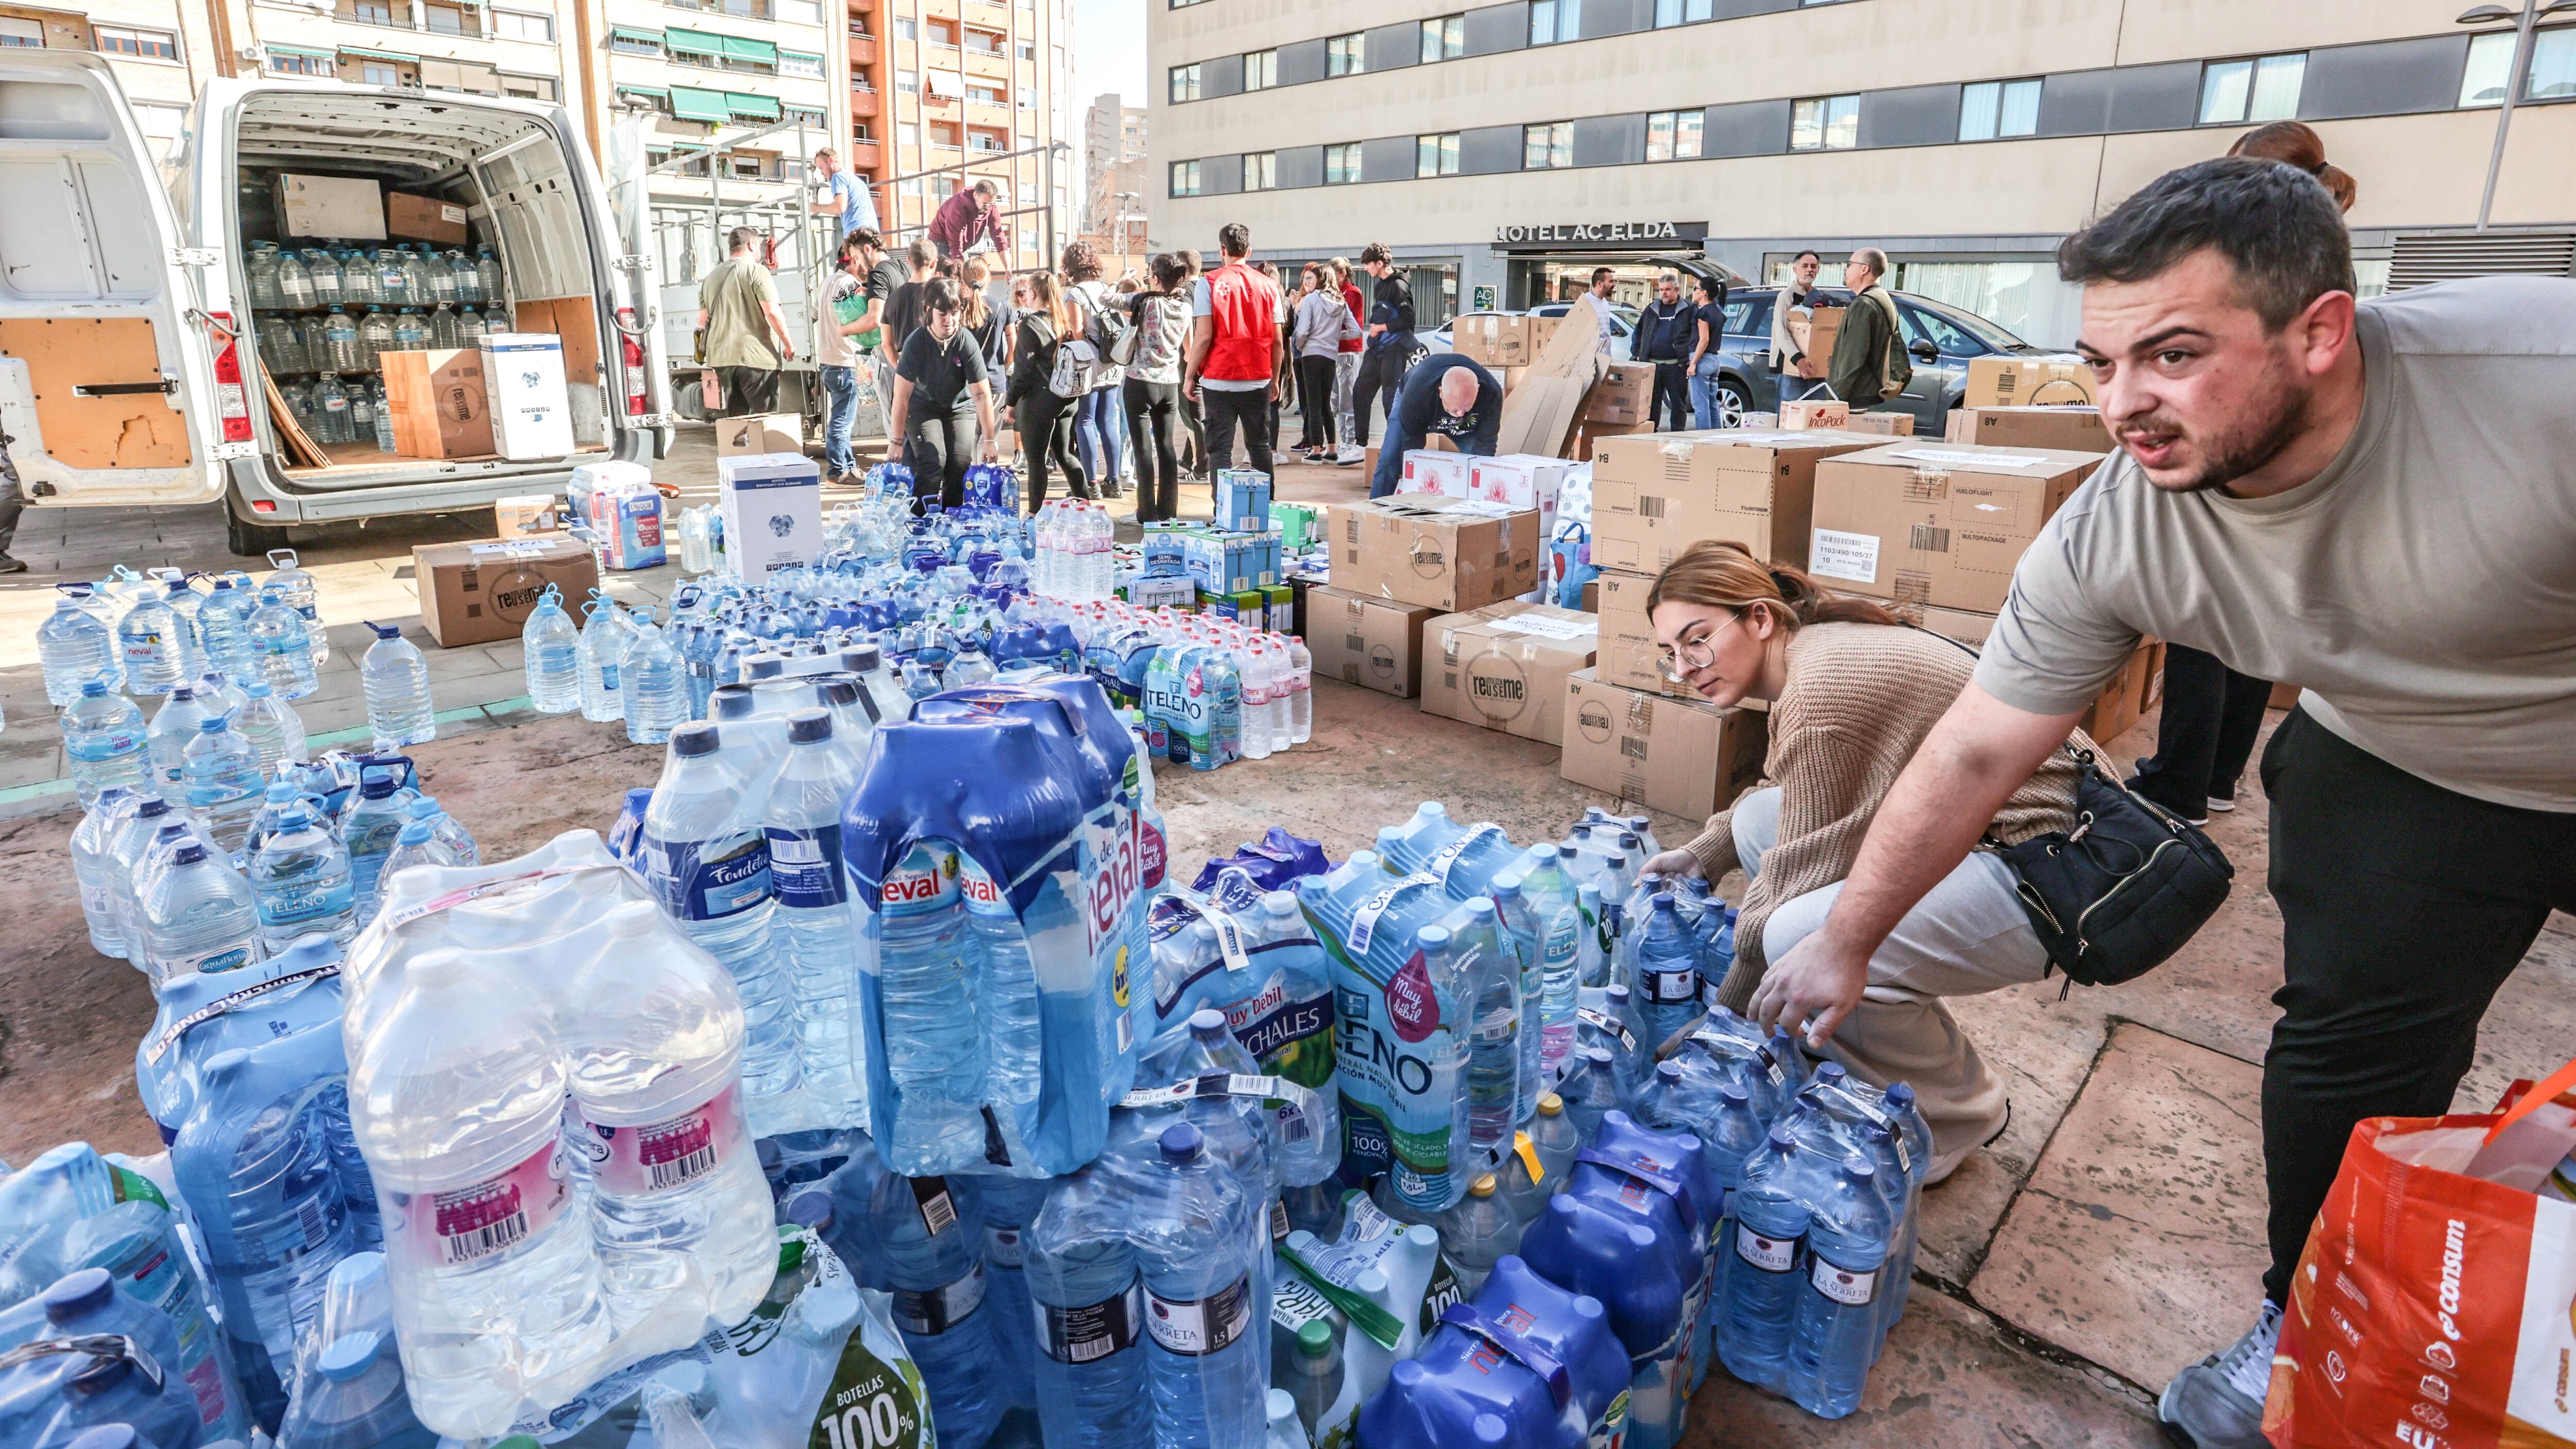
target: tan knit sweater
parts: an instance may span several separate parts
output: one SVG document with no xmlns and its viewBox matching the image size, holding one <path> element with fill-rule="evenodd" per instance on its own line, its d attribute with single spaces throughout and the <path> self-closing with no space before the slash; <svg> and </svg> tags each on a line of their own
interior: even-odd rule
<svg viewBox="0 0 2576 1449">
<path fill-rule="evenodd" d="M 1764 783 L 1782 788 L 1778 837 L 1740 904 L 1734 965 L 1720 988 L 1721 1003 L 1745 1012 L 1764 973 L 1763 926 L 1779 904 L 1847 878 L 1879 805 L 1929 732 L 1972 677 L 1975 657 L 1958 645 L 1920 629 L 1858 624 L 1817 624 L 1798 629 L 1787 644 L 1787 687 L 1771 707 Z M 1992 821 L 1987 838 L 2009 844 L 2073 826 L 2075 762 L 2060 750 L 2014 793 Z M 1729 810 L 1711 818 L 1704 832 L 1684 846 L 1712 881 L 1739 864 Z M 2079 731 L 2073 741 L 2080 750 L 2094 747 Z"/>
</svg>

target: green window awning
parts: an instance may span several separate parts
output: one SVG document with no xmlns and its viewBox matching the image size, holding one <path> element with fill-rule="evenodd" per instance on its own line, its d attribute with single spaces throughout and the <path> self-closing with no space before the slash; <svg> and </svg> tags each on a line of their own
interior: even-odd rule
<svg viewBox="0 0 2576 1449">
<path fill-rule="evenodd" d="M 345 45 L 338 48 L 342 56 L 353 56 L 409 64 L 418 64 L 419 56 L 365 47 Z"/>
<path fill-rule="evenodd" d="M 326 60 L 335 58 L 336 52 L 330 49 L 321 49 L 271 42 L 263 42 L 264 49 L 270 53 Z"/>
<path fill-rule="evenodd" d="M 672 27 L 665 32 L 664 43 L 672 52 L 720 58 L 727 52 L 724 37 L 679 27 Z"/>
<path fill-rule="evenodd" d="M 621 40 L 660 47 L 666 43 L 663 32 L 620 26 L 611 26 L 611 36 L 613 40 Z"/>
<path fill-rule="evenodd" d="M 728 59 L 776 66 L 779 54 L 778 47 L 772 42 L 737 37 L 722 37 L 725 55 Z"/>
<path fill-rule="evenodd" d="M 792 60 L 808 64 L 819 70 L 824 62 L 824 57 L 814 54 L 781 50 L 778 54 L 781 62 Z"/>
<path fill-rule="evenodd" d="M 779 120 L 782 116 L 781 102 L 773 98 L 743 93 L 725 93 L 724 99 L 731 116 L 735 118 L 771 121 Z"/>
<path fill-rule="evenodd" d="M 648 97 L 660 100 L 668 100 L 670 96 L 669 88 L 624 84 L 620 84 L 615 87 L 618 93 Z"/>
<path fill-rule="evenodd" d="M 674 87 L 669 91 L 674 118 L 723 124 L 731 119 L 726 93 L 690 87 Z"/>
</svg>

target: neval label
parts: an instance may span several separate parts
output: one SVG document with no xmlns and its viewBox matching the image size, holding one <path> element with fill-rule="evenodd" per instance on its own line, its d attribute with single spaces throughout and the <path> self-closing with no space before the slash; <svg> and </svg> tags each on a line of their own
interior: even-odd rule
<svg viewBox="0 0 2576 1449">
<path fill-rule="evenodd" d="M 1220 1352 L 1240 1339 L 1251 1324 L 1251 1277 L 1248 1273 L 1230 1286 L 1200 1300 L 1168 1300 L 1148 1291 L 1148 1329 L 1155 1343 L 1170 1353 L 1187 1356 L 1203 1356 Z"/>
<path fill-rule="evenodd" d="M 603 1126 L 584 1119 L 584 1127 L 603 1143 L 603 1152 L 593 1154 L 596 1182 L 601 1191 L 630 1198 L 677 1189 L 711 1174 L 725 1159 L 743 1150 L 745 1133 L 736 1084 L 729 1084 L 712 1098 L 694 1108 L 658 1122 L 628 1127 Z"/>
<path fill-rule="evenodd" d="M 1830 1300 L 1848 1306 L 1864 1306 L 1874 1299 L 1879 1272 L 1875 1270 L 1857 1272 L 1839 1268 L 1818 1255 L 1813 1261 L 1809 1280 L 1817 1291 Z"/>
<path fill-rule="evenodd" d="M 964 1321 L 983 1302 L 987 1283 L 983 1261 L 979 1256 L 971 1272 L 952 1283 L 931 1290 L 895 1290 L 893 1294 L 893 1314 L 899 1326 L 909 1333 L 936 1336 Z"/>
<path fill-rule="evenodd" d="M 1057 1362 L 1069 1364 L 1092 1363 L 1134 1346 L 1138 1342 L 1144 1316 L 1142 1284 L 1138 1281 L 1116 1296 L 1091 1305 L 1061 1307 L 1033 1301 L 1038 1341 L 1043 1353 Z"/>
<path fill-rule="evenodd" d="M 1741 1260 L 1762 1271 L 1772 1273 L 1787 1273 L 1793 1271 L 1798 1251 L 1798 1239 L 1779 1239 L 1766 1236 L 1745 1225 L 1738 1224 L 1737 1251 Z"/>
<path fill-rule="evenodd" d="M 754 908 L 770 898 L 773 889 L 766 834 L 746 831 L 704 841 L 669 841 L 648 834 L 643 845 L 653 865 L 647 876 L 662 907 L 678 919 L 698 921 L 717 920 Z"/>
<path fill-rule="evenodd" d="M 839 823 L 834 822 L 817 827 L 798 829 L 770 826 L 766 831 L 772 883 L 779 905 L 792 909 L 816 909 L 842 906 L 846 902 Z"/>
<path fill-rule="evenodd" d="M 507 1251 L 548 1228 L 571 1204 L 567 1174 L 558 1158 L 561 1137 L 555 1133 L 527 1158 L 499 1175 L 459 1189 L 421 1194 L 389 1193 L 400 1213 L 387 1215 L 386 1232 L 393 1245 L 437 1269 L 470 1264 Z"/>
</svg>

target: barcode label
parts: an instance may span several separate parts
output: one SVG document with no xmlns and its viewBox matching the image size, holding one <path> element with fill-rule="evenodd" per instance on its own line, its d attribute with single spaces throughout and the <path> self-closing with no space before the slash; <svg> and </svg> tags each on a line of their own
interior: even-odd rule
<svg viewBox="0 0 2576 1449">
<path fill-rule="evenodd" d="M 1651 520 L 1660 520 L 1666 516 L 1667 502 L 1665 498 L 1659 496 L 1641 495 L 1638 502 L 1638 513 L 1641 518 Z"/>
<path fill-rule="evenodd" d="M 1948 552 L 1950 544 L 1950 530 L 1944 527 L 1918 524 L 1910 528 L 1909 547 L 1917 551 Z"/>
<path fill-rule="evenodd" d="M 1367 653 L 1367 645 L 1364 636 L 1356 633 L 1346 635 L 1345 644 L 1346 649 L 1354 653 L 1363 654 Z"/>
<path fill-rule="evenodd" d="M 442 1233 L 445 1262 L 451 1265 L 471 1262 L 504 1249 L 525 1237 L 529 1228 L 525 1212 L 513 1212 L 508 1216 L 476 1229 L 455 1233 Z"/>
<path fill-rule="evenodd" d="M 959 1219 L 943 1176 L 912 1179 L 912 1186 L 925 1228 L 930 1235 L 936 1236 L 954 1226 Z"/>
<path fill-rule="evenodd" d="M 1619 754 L 1643 762 L 1648 758 L 1648 742 L 1644 737 L 1622 734 L 1619 743 Z"/>
<path fill-rule="evenodd" d="M 672 1161 L 648 1164 L 651 1190 L 659 1190 L 687 1183 L 712 1168 L 718 1155 L 711 1144 Z"/>
</svg>

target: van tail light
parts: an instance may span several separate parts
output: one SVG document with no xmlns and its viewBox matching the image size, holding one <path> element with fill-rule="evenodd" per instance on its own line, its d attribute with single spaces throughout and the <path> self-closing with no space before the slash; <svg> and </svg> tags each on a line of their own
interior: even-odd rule
<svg viewBox="0 0 2576 1449">
<path fill-rule="evenodd" d="M 222 441 L 232 443 L 253 441 L 253 431 L 239 349 L 231 313 L 216 312 L 209 315 L 214 325 L 215 351 L 212 359 Z"/>
<path fill-rule="evenodd" d="M 618 314 L 621 325 L 620 346 L 625 386 L 626 414 L 631 417 L 642 416 L 649 412 L 647 388 L 646 355 L 639 341 L 625 329 L 636 325 L 632 308 L 620 308 Z"/>
</svg>

